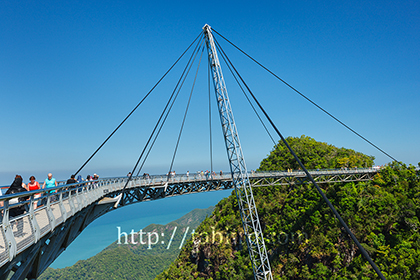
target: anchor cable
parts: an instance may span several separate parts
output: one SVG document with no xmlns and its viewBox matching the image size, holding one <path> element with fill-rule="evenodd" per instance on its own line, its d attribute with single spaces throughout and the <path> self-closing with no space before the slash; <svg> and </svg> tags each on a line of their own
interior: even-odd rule
<svg viewBox="0 0 420 280">
<path fill-rule="evenodd" d="M 227 62 L 225 57 L 226 55 L 221 47 L 218 42 L 216 38 L 213 37 L 214 41 L 221 51 L 221 56 L 222 58 L 225 62 L 232 75 L 235 79 L 237 83 L 247 100 L 257 117 L 264 128 L 268 135 L 272 141 L 275 146 L 276 142 L 273 138 L 271 134 L 252 103 L 242 86 L 235 74 L 233 70 L 232 70 L 230 66 Z"/>
<path fill-rule="evenodd" d="M 369 255 L 352 232 L 340 215 L 313 178 L 309 172 L 300 160 L 294 151 L 290 146 L 278 129 L 272 120 L 259 102 L 254 95 L 250 89 L 236 69 L 232 64 L 228 57 L 227 58 L 232 67 L 235 71 L 240 79 L 247 89 L 250 94 L 273 128 L 286 146 L 300 166 L 305 173 L 308 179 L 312 182 L 323 199 L 327 204 L 339 221 L 359 249 L 364 257 L 369 263 L 373 268 L 379 277 L 386 280 L 382 273 L 370 257 Z M 224 51 L 221 49 L 222 53 Z"/>
<path fill-rule="evenodd" d="M 285 81 L 256 60 L 249 55 L 218 32 L 216 30 L 212 29 L 212 30 L 241 52 L 257 64 L 275 77 L 291 89 L 297 93 L 302 97 L 308 101 L 319 109 L 339 123 L 359 137 L 365 141 L 385 155 L 392 159 L 393 160 L 398 162 L 400 162 L 390 155 L 373 143 L 351 128 L 343 122 L 317 104 L 298 90 Z"/>
</svg>

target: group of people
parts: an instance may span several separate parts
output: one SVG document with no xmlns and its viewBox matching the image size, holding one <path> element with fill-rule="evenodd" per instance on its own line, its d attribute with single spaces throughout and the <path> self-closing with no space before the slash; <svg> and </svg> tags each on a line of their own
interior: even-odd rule
<svg viewBox="0 0 420 280">
<path fill-rule="evenodd" d="M 197 174 L 199 178 L 204 178 L 204 177 L 208 180 L 210 178 L 215 178 L 216 176 L 217 175 L 215 171 L 211 171 L 211 172 L 208 170 L 204 171 L 197 171 Z M 219 173 L 221 177 L 223 176 L 223 172 L 221 170 L 220 173 Z"/>
<path fill-rule="evenodd" d="M 47 177 L 41 186 L 34 176 L 30 176 L 29 181 L 31 181 L 27 184 L 24 183 L 21 175 L 16 175 L 13 182 L 4 194 L 15 194 L 20 192 L 40 190 L 41 189 L 45 189 L 54 188 L 58 186 L 57 180 L 53 177 L 52 173 L 48 173 Z M 9 213 L 9 217 L 14 217 L 22 214 L 26 211 L 24 205 L 16 207 L 10 208 Z M 76 180 L 75 175 L 71 175 L 70 179 L 67 180 L 66 184 L 71 184 L 80 182 L 84 181 L 80 174 Z M 27 200 L 29 197 L 24 196 L 24 197 L 10 199 L 8 204 L 13 204 Z M 88 175 L 85 181 L 91 181 L 99 179 L 99 175 L 95 174 L 92 176 Z M 42 203 L 35 201 L 34 204 L 34 210 Z M 41 193 L 37 193 L 34 195 L 34 199 L 41 197 Z M 0 202 L 0 206 L 3 207 L 3 202 Z M 52 193 L 57 191 L 55 190 L 49 192 Z M 0 195 L 2 195 L 1 189 L 0 191 Z"/>
<path fill-rule="evenodd" d="M 30 176 L 29 180 L 30 182 L 26 185 L 23 181 L 21 175 L 16 175 L 14 181 L 10 186 L 5 193 L 5 195 L 10 194 L 15 194 L 21 192 L 29 191 L 33 191 L 46 188 L 53 188 L 58 186 L 57 182 L 55 178 L 53 178 L 52 173 L 49 173 L 42 186 L 42 188 L 34 176 Z M 9 212 L 9 216 L 12 217 L 17 216 L 23 214 L 25 210 L 24 206 L 19 206 L 17 207 L 11 208 Z M 18 198 L 14 198 L 8 201 L 11 205 L 23 201 L 27 199 L 27 197 L 22 197 Z M 34 195 L 35 200 L 41 196 L 41 192 Z M 35 202 L 34 205 L 34 209 L 36 209 L 39 203 Z M 2 202 L 0 206 L 4 206 Z"/>
<path fill-rule="evenodd" d="M 50 172 L 42 185 L 42 188 L 38 181 L 37 183 L 35 176 L 30 176 L 28 185 L 24 183 L 21 175 L 16 175 L 13 182 L 4 194 L 6 195 L 11 194 L 15 194 L 30 191 L 37 191 L 35 190 L 54 188 L 58 186 L 58 183 Z M 15 206 L 9 208 L 9 219 L 19 216 L 25 213 L 26 209 L 26 204 Z M 22 219 L 18 219 L 15 224 L 17 229 L 16 236 L 21 236 L 24 234 L 23 229 L 24 225 Z M 9 205 L 11 205 L 28 200 L 31 196 L 22 196 L 9 199 Z M 39 200 L 41 193 L 37 193 L 33 195 L 35 200 L 33 203 L 34 210 L 35 209 L 46 201 Z M 79 182 L 75 179 L 75 175 L 72 175 L 70 179 L 65 183 L 70 184 Z M 88 176 L 87 180 L 95 180 L 99 178 L 96 173 L 93 177 Z M 4 207 L 4 201 L 0 201 L 0 207 Z M 56 196 L 52 196 L 51 199 L 56 201 Z M 52 193 L 57 191 L 55 189 L 49 192 Z M 83 180 L 80 175 L 80 181 Z M 0 189 L 0 196 L 2 193 Z"/>
</svg>

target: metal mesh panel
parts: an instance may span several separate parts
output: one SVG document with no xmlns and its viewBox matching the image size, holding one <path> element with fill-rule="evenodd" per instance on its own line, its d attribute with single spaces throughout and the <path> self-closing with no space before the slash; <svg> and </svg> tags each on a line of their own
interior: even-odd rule
<svg viewBox="0 0 420 280">
<path fill-rule="evenodd" d="M 56 225 L 57 225 L 63 222 L 63 217 L 58 203 L 54 203 L 56 204 L 52 204 L 51 207 L 52 212 L 56 221 Z"/>
<path fill-rule="evenodd" d="M 0 266 L 1 266 L 6 262 L 8 261 L 9 255 L 9 247 L 7 246 L 4 234 L 3 225 L 2 226 L 0 233 Z"/>
<path fill-rule="evenodd" d="M 29 220 L 29 216 L 27 215 L 26 215 L 10 222 L 13 234 L 15 238 L 17 246 L 17 253 L 19 253 L 31 245 L 34 241 L 34 231 L 31 224 Z"/>
<path fill-rule="evenodd" d="M 76 212 L 77 211 L 80 210 L 80 207 L 77 200 L 75 196 L 74 196 L 71 198 L 75 207 Z"/>
<path fill-rule="evenodd" d="M 80 195 L 81 205 L 80 204 L 82 210 L 85 206 L 86 208 L 87 203 L 86 202 L 87 197 L 86 199 L 86 192 L 84 192 Z"/>
<path fill-rule="evenodd" d="M 67 217 L 70 217 L 72 214 L 71 208 L 70 204 L 69 199 L 67 199 L 63 201 L 63 204 L 67 214 Z"/>
<path fill-rule="evenodd" d="M 51 226 L 49 220 L 49 219 L 46 208 L 45 208 L 41 210 L 40 210 L 35 213 L 35 218 L 39 226 L 40 230 L 40 235 L 41 237 L 46 234 L 50 229 L 51 231 Z"/>
</svg>

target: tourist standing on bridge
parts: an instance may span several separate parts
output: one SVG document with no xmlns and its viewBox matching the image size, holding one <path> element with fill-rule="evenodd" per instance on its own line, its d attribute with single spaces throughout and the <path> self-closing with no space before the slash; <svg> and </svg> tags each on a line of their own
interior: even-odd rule
<svg viewBox="0 0 420 280">
<path fill-rule="evenodd" d="M 57 187 L 57 183 L 55 178 L 52 177 L 52 173 L 49 173 L 47 179 L 46 178 L 43 184 L 43 188 L 42 186 L 43 190 L 45 188 L 52 188 Z"/>
<path fill-rule="evenodd" d="M 31 191 L 40 189 L 40 185 L 39 184 L 34 176 L 31 176 L 29 179 L 30 181 L 27 186 L 28 187 L 28 191 Z M 42 194 L 38 193 L 34 195 L 34 199 L 36 199 L 40 197 L 41 195 Z M 34 209 L 37 209 L 37 201 L 35 201 L 34 204 Z"/>
<path fill-rule="evenodd" d="M 70 184 L 77 183 L 77 180 L 75 179 L 75 175 L 71 175 L 70 180 L 69 178 L 66 182 L 66 184 Z"/>
<path fill-rule="evenodd" d="M 52 177 L 52 173 L 49 173 L 47 179 L 46 178 L 43 184 L 43 189 L 48 188 L 52 188 L 57 187 L 57 183 L 55 178 Z M 52 202 L 56 200 L 56 197 L 54 196 L 52 196 L 50 200 L 50 202 Z M 54 191 L 50 191 L 49 193 L 55 193 L 56 191 L 55 189 Z"/>
<path fill-rule="evenodd" d="M 84 185 L 88 187 L 88 188 L 89 190 L 92 183 L 89 181 L 91 181 L 94 179 L 90 176 L 92 175 L 87 175 L 86 180 L 86 182 L 89 182 Z"/>
<path fill-rule="evenodd" d="M 95 181 L 99 180 L 99 175 L 97 175 L 96 173 L 94 174 L 92 179 Z M 97 182 L 95 182 L 92 184 L 96 187 L 97 186 Z"/>
<path fill-rule="evenodd" d="M 16 176 L 13 182 L 5 194 L 14 194 L 27 191 L 26 186 L 23 182 L 22 178 L 20 175 L 16 175 Z M 11 218 L 21 215 L 25 212 L 25 205 L 21 205 L 17 207 L 9 208 L 9 213 L 9 218 Z M 17 220 L 17 232 L 16 236 L 22 236 L 23 234 L 23 226 L 24 226 L 22 217 L 21 218 Z M 17 198 L 13 198 L 9 200 L 9 207 L 10 207 L 11 204 L 16 204 L 16 203 L 25 201 L 28 197 L 21 197 Z M 3 206 L 3 202 L 1 202 L 1 206 Z"/>
<path fill-rule="evenodd" d="M 70 178 L 70 180 L 69 178 L 66 182 L 67 185 L 76 183 L 79 182 L 75 179 L 75 175 L 73 173 Z M 73 189 L 77 186 L 72 186 L 69 188 Z M 72 194 L 76 193 L 74 192 L 76 191 L 72 191 Z"/>
<path fill-rule="evenodd" d="M 28 190 L 27 186 L 25 186 L 27 185 L 23 183 L 23 180 L 21 176 L 20 175 L 16 175 L 14 181 L 11 186 L 11 187 L 14 186 L 15 186 L 14 183 L 19 184 L 15 181 L 19 180 L 17 181 L 20 181 L 19 187 L 20 186 L 26 190 Z"/>
</svg>

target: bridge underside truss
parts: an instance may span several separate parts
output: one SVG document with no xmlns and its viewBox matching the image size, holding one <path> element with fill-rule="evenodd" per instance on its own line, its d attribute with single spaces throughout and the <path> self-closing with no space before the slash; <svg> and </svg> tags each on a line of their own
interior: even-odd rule
<svg viewBox="0 0 420 280">
<path fill-rule="evenodd" d="M 255 177 L 251 180 L 253 187 L 267 187 L 279 185 L 293 185 L 306 184 L 310 183 L 305 175 L 302 171 L 302 175 L 286 175 L 282 176 L 262 177 Z M 311 174 L 316 182 L 320 184 L 327 183 L 335 183 L 339 182 L 343 183 L 348 182 L 357 182 L 368 181 L 372 180 L 376 173 L 348 173 L 344 174 L 322 174 L 318 175 L 314 174 Z"/>
<path fill-rule="evenodd" d="M 61 187 L 55 196 L 58 197 L 57 201 L 52 201 L 53 194 L 47 195 L 47 204 L 35 210 L 31 207 L 26 213 L 9 221 L 3 217 L 0 234 L 0 279 L 26 279 L 36 279 L 70 244 L 92 221 L 108 212 L 115 210 L 117 205 L 128 205 L 144 201 L 148 201 L 182 195 L 221 190 L 234 189 L 234 184 L 228 174 L 210 179 L 199 177 L 192 178 L 182 175 L 164 183 L 160 177 L 155 179 L 143 179 L 137 178 L 130 182 L 125 191 L 124 201 L 118 200 L 121 194 L 127 178 L 113 178 L 101 180 L 91 185 L 80 185 L 76 191 L 68 187 Z M 266 173 L 250 173 L 249 176 L 252 187 L 273 187 L 277 185 L 290 185 L 307 184 L 308 182 L 302 172 L 270 172 Z M 311 173 L 318 183 L 332 183 L 371 180 L 377 172 L 376 170 L 359 170 L 357 171 L 312 171 Z M 35 190 L 29 200 L 24 203 L 33 205 Z M 19 224 L 23 231 L 19 233 Z M 2 211 L 9 211 L 5 206 Z M 10 203 L 2 198 L 5 204 Z M 107 202 L 107 198 L 111 203 Z"/>
<path fill-rule="evenodd" d="M 162 198 L 195 193 L 224 190 L 234 188 L 231 180 L 211 180 L 207 181 L 203 180 L 204 181 L 186 182 L 169 182 L 162 185 L 157 186 L 153 186 L 141 188 L 130 188 L 126 190 L 122 203 L 124 205 L 145 201 L 155 200 Z M 115 193 L 111 196 L 116 197 L 120 193 Z"/>
</svg>

